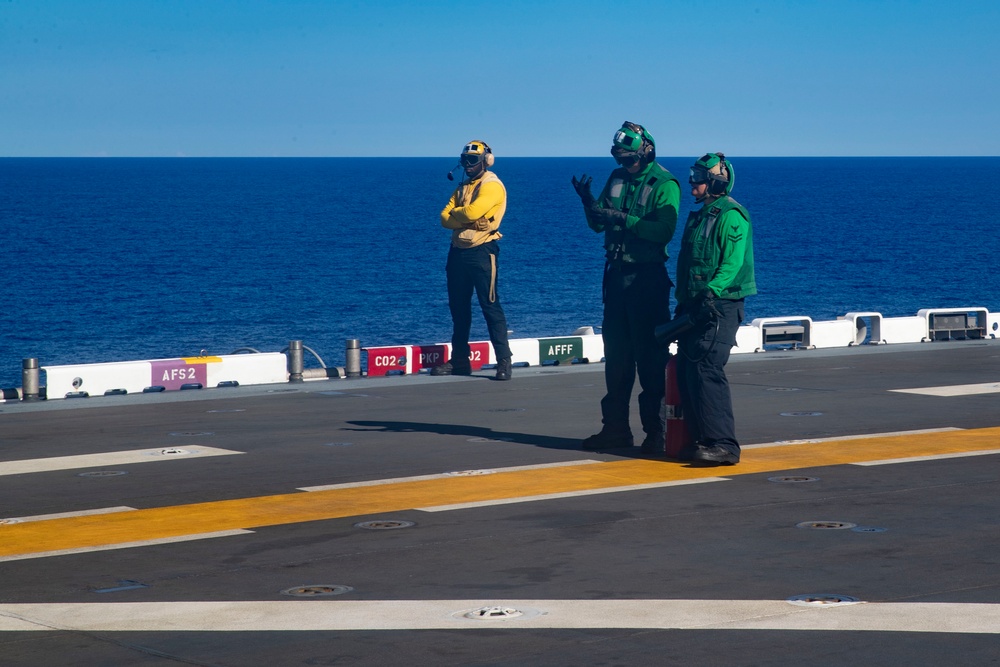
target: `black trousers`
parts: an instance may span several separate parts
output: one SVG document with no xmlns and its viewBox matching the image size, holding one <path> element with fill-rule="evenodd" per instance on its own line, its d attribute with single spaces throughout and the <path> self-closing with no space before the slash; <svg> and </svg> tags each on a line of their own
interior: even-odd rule
<svg viewBox="0 0 1000 667">
<path fill-rule="evenodd" d="M 730 388 L 724 369 L 736 340 L 736 333 L 744 316 L 744 300 L 715 299 L 715 305 L 721 316 L 718 320 L 702 323 L 687 331 L 678 340 L 677 378 L 681 396 L 682 413 L 693 441 L 707 446 L 718 445 L 736 454 L 741 453 L 735 432 L 735 425 Z M 678 310 L 678 315 L 685 311 L 682 305 Z"/>
<path fill-rule="evenodd" d="M 470 354 L 469 339 L 472 321 L 471 298 L 475 291 L 487 325 L 488 331 L 497 359 L 509 359 L 511 354 L 508 342 L 506 318 L 498 295 L 499 245 L 495 240 L 472 248 L 451 247 L 447 259 L 446 270 L 449 305 L 453 321 L 452 350 L 451 364 L 459 368 L 468 367 Z"/>
<path fill-rule="evenodd" d="M 655 262 L 633 265 L 606 265 L 604 279 L 604 314 L 602 332 L 605 356 L 605 376 L 607 393 L 601 402 L 604 429 L 618 433 L 629 431 L 629 407 L 635 379 L 638 374 L 641 391 L 638 397 L 639 411 L 643 430 L 648 434 L 658 435 L 664 432 L 664 414 L 663 407 L 667 348 L 657 344 L 654 334 L 656 326 L 670 321 L 669 301 L 672 284 L 663 263 Z"/>
</svg>

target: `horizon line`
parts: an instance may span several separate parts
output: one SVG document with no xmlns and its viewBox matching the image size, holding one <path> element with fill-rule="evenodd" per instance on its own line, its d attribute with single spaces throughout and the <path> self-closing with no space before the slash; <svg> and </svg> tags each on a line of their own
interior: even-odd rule
<svg viewBox="0 0 1000 667">
<path fill-rule="evenodd" d="M 318 156 L 298 155 L 1 155 L 0 159 L 175 159 L 181 160 L 186 159 L 360 159 L 383 160 L 414 159 L 454 159 L 453 154 L 443 155 L 409 156 L 373 156 L 339 155 Z M 752 155 L 730 154 L 726 157 L 737 157 L 741 159 L 846 159 L 869 158 L 897 159 L 904 158 L 996 158 L 1000 155 L 938 154 L 908 155 Z M 503 156 L 498 159 L 584 159 L 611 158 L 608 154 L 593 155 L 534 156 L 526 155 Z M 690 159 L 690 155 L 657 156 L 657 159 Z"/>
</svg>

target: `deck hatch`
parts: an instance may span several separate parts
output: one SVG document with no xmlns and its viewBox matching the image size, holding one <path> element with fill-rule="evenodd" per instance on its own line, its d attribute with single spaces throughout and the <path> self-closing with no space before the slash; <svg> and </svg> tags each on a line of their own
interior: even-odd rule
<svg viewBox="0 0 1000 667">
<path fill-rule="evenodd" d="M 796 525 L 797 528 L 827 530 L 835 530 L 850 529 L 856 527 L 856 524 L 847 522 L 835 521 L 806 521 Z"/>
<path fill-rule="evenodd" d="M 503 619 L 514 618 L 523 616 L 523 612 L 510 607 L 496 606 L 492 607 L 485 607 L 465 613 L 463 617 L 475 620 Z"/>
<path fill-rule="evenodd" d="M 490 605 L 475 609 L 459 611 L 451 614 L 452 618 L 459 620 L 502 622 L 511 620 L 536 618 L 545 614 L 541 610 L 526 608 L 520 609 L 500 604 L 501 605 Z"/>
<path fill-rule="evenodd" d="M 836 594 L 806 594 L 791 597 L 785 600 L 791 604 L 799 606 L 818 607 L 840 606 L 860 603 L 861 600 L 851 596 Z"/>
<path fill-rule="evenodd" d="M 416 526 L 415 522 L 404 520 L 373 520 L 354 524 L 354 527 L 370 530 L 390 530 L 406 528 Z"/>
<path fill-rule="evenodd" d="M 281 591 L 281 594 L 298 597 L 311 597 L 339 595 L 353 591 L 353 587 L 342 585 L 305 585 L 289 588 Z"/>
</svg>

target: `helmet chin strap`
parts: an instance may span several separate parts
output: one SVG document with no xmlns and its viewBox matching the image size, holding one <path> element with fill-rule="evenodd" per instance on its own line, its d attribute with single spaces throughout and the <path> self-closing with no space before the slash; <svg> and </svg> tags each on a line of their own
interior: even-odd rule
<svg viewBox="0 0 1000 667">
<path fill-rule="evenodd" d="M 471 174 L 467 173 L 467 177 L 470 179 L 474 179 L 480 177 L 486 170 L 485 163 L 485 159 L 481 159 L 479 163 L 476 165 L 477 169 Z"/>
<path fill-rule="evenodd" d="M 704 183 L 706 186 L 705 193 L 699 197 L 695 198 L 696 203 L 702 203 L 714 201 L 720 198 L 723 195 L 717 194 L 713 194 L 711 190 L 711 183 L 712 182 L 708 181 Z"/>
</svg>

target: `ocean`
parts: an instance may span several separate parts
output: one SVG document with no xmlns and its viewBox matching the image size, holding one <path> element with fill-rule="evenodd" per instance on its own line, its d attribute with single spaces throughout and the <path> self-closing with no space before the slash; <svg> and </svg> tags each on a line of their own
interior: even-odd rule
<svg viewBox="0 0 1000 667">
<path fill-rule="evenodd" d="M 455 187 L 444 177 L 457 161 L 449 158 L 4 158 L 0 160 L 0 217 L 4 284 L 0 292 L 0 387 L 19 387 L 22 358 L 37 357 L 41 366 L 223 354 L 246 348 L 273 353 L 300 339 L 330 366 L 343 366 L 345 340 L 357 338 L 363 346 L 447 342 L 452 332 L 443 271 L 450 237 L 437 216 Z M 732 158 L 736 177 L 733 196 L 750 210 L 753 220 L 758 295 L 747 300 L 747 318 L 793 316 L 830 320 L 851 311 L 875 311 L 887 317 L 914 315 L 921 308 L 974 307 L 1000 311 L 1000 294 L 991 276 L 1000 251 L 994 203 L 1000 199 L 999 157 Z M 587 228 L 570 176 L 589 173 L 597 192 L 615 164 L 608 158 L 498 158 L 494 169 L 508 188 L 508 209 L 502 225 L 499 292 L 514 338 L 567 335 L 580 326 L 601 324 L 602 237 Z M 669 247 L 672 278 L 684 219 L 695 203 L 684 185 L 679 228 Z M 684 183 L 693 157 L 658 160 Z M 478 307 L 474 306 L 473 341 L 488 338 Z M 306 366 L 318 365 L 308 352 Z"/>
</svg>

